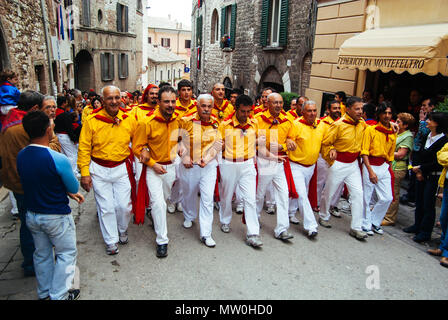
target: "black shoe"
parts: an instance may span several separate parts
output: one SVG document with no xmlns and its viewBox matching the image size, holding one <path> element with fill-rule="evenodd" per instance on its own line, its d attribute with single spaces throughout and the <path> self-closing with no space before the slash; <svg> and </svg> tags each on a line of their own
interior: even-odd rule
<svg viewBox="0 0 448 320">
<path fill-rule="evenodd" d="M 417 228 L 413 225 L 408 227 L 407 227 L 403 229 L 402 230 L 406 233 L 417 233 Z"/>
<path fill-rule="evenodd" d="M 168 255 L 167 252 L 167 244 L 162 244 L 164 245 L 157 245 L 157 251 L 156 255 L 158 258 L 162 258 L 167 256 Z"/>
<path fill-rule="evenodd" d="M 78 300 L 80 296 L 80 290 L 78 289 L 73 289 L 68 291 L 68 295 L 66 299 L 64 300 Z"/>
<path fill-rule="evenodd" d="M 417 242 L 418 243 L 427 242 L 425 241 L 430 241 L 431 239 L 431 237 L 426 235 L 422 233 L 421 233 L 417 234 L 417 235 L 413 237 L 413 241 Z"/>
</svg>

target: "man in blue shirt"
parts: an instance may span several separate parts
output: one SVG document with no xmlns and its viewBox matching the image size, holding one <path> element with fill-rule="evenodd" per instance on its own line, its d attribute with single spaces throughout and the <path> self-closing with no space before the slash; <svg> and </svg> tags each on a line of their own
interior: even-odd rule
<svg viewBox="0 0 448 320">
<path fill-rule="evenodd" d="M 76 230 L 67 195 L 82 204 L 84 197 L 78 192 L 79 184 L 72 171 L 70 163 L 67 157 L 50 149 L 49 145 L 53 134 L 53 129 L 49 118 L 44 112 L 37 111 L 26 114 L 22 120 L 23 126 L 32 143 L 20 151 L 17 157 L 17 167 L 23 189 L 27 213 L 26 223 L 33 236 L 35 247 L 33 259 L 38 285 L 38 299 L 67 300 L 73 300 L 79 298 L 80 290 L 69 290 L 74 276 L 77 252 L 76 245 Z"/>
</svg>

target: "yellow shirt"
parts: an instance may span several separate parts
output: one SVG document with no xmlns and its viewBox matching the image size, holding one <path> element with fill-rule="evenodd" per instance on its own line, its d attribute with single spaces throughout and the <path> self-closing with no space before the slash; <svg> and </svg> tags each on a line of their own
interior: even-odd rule
<svg viewBox="0 0 448 320">
<path fill-rule="evenodd" d="M 135 107 L 128 113 L 129 115 L 134 117 L 138 122 L 141 121 L 148 116 L 157 109 L 158 109 L 158 105 L 154 108 L 147 103 L 143 103 L 145 104 L 141 104 Z"/>
<path fill-rule="evenodd" d="M 222 121 L 230 116 L 235 111 L 233 105 L 227 100 L 225 98 L 220 106 L 218 106 L 215 104 L 212 110 L 212 115 L 217 118 L 218 122 L 222 122 Z"/>
<path fill-rule="evenodd" d="M 445 179 L 447 178 L 448 164 L 448 143 L 446 143 L 437 153 L 437 158 L 438 162 L 443 168 L 442 174 L 440 175 L 439 179 L 438 184 L 440 187 L 444 187 Z"/>
<path fill-rule="evenodd" d="M 335 121 L 329 115 L 320 119 L 320 121 L 319 125 L 321 128 L 323 135 L 324 138 L 326 134 L 330 127 Z M 326 160 L 329 164 L 331 161 L 328 156 L 329 156 L 329 147 L 327 146 L 322 145 L 321 148 L 321 154 L 325 161 Z"/>
<path fill-rule="evenodd" d="M 303 165 L 310 166 L 316 163 L 320 153 L 324 130 L 323 129 L 324 127 L 319 125 L 318 120 L 312 125 L 307 124 L 304 119 L 296 119 L 293 123 L 295 127 L 295 138 L 294 140 L 298 147 L 293 151 L 288 151 L 288 156 L 291 161 L 296 162 Z"/>
<path fill-rule="evenodd" d="M 267 108 L 265 108 L 263 104 L 262 104 L 254 108 L 253 109 L 253 115 L 256 116 L 258 114 L 263 112 L 267 110 Z"/>
<path fill-rule="evenodd" d="M 266 136 L 266 146 L 268 150 L 271 150 L 270 143 L 273 142 L 280 144 L 283 148 L 282 151 L 286 152 L 287 149 L 286 144 L 286 138 L 293 138 L 294 128 L 293 124 L 284 113 L 280 113 L 274 124 L 274 118 L 268 110 L 265 111 L 257 114 L 255 118 L 258 124 L 258 135 Z"/>
<path fill-rule="evenodd" d="M 132 149 L 135 155 L 139 157 L 143 148 L 148 147 L 150 156 L 150 160 L 146 164 L 151 167 L 156 163 L 161 163 L 175 160 L 177 152 L 179 119 L 175 112 L 169 122 L 164 119 L 158 107 L 157 110 L 150 116 L 145 118 L 139 122 L 132 144 L 133 145 Z"/>
<path fill-rule="evenodd" d="M 361 119 L 356 125 L 347 123 L 345 121 L 354 123 L 354 121 L 347 113 L 338 120 L 333 123 L 327 131 L 324 136 L 322 144 L 323 148 L 329 153 L 330 150 L 334 149 L 338 152 L 343 152 L 358 153 L 361 151 L 361 147 L 364 131 L 367 126 L 365 122 Z M 329 159 L 328 154 L 323 154 L 324 159 Z"/>
<path fill-rule="evenodd" d="M 101 109 L 100 111 L 87 117 L 82 127 L 79 140 L 78 159 L 77 163 L 81 172 L 81 176 L 90 176 L 89 167 L 92 156 L 99 159 L 114 161 L 121 161 L 128 157 L 130 153 L 129 145 L 133 137 L 137 127 L 137 122 L 134 118 L 127 115 L 120 109 L 116 117 L 119 119 L 119 124 L 105 122 L 96 118 L 96 115 L 105 117 L 109 119 L 113 119 L 106 111 L 105 109 Z"/>
<path fill-rule="evenodd" d="M 340 104 L 341 110 L 341 116 L 345 115 L 346 113 L 346 108 L 345 104 L 341 102 Z"/>
<path fill-rule="evenodd" d="M 299 119 L 299 116 L 296 111 L 297 110 L 290 110 L 286 112 L 287 115 L 290 120 L 293 121 L 297 119 L 298 117 Z"/>
<path fill-rule="evenodd" d="M 179 115 L 180 118 L 186 115 L 191 113 L 196 112 L 196 108 L 197 104 L 196 100 L 191 99 L 188 107 L 184 107 L 181 103 L 179 99 L 177 99 L 176 102 L 176 111 Z"/>
<path fill-rule="evenodd" d="M 92 105 L 91 106 L 90 104 L 85 106 L 82 112 L 81 119 L 81 124 L 85 124 L 84 123 L 88 116 L 92 113 L 94 109 Z"/>
<path fill-rule="evenodd" d="M 394 155 L 397 136 L 395 133 L 390 134 L 386 134 L 377 130 L 376 128 L 382 128 L 393 132 L 392 128 L 388 129 L 379 123 L 379 124 L 372 126 L 368 126 L 365 130 L 362 142 L 362 146 L 361 155 L 365 155 L 369 156 L 380 157 L 385 159 L 390 162 L 394 160 Z"/>
<path fill-rule="evenodd" d="M 248 118 L 246 124 L 240 124 L 234 114 L 231 118 L 221 123 L 218 129 L 219 137 L 223 139 L 224 146 L 223 157 L 224 158 L 230 161 L 235 160 L 245 160 L 253 158 L 255 156 L 256 146 L 256 139 L 258 135 L 258 126 L 257 121 L 253 118 Z"/>
<path fill-rule="evenodd" d="M 206 153 L 216 140 L 219 125 L 216 118 L 212 117 L 209 122 L 205 123 L 201 121 L 197 112 L 196 112 L 191 115 L 185 116 L 179 120 L 179 134 L 189 147 L 189 153 L 191 158 L 194 163 L 199 163 Z"/>
</svg>

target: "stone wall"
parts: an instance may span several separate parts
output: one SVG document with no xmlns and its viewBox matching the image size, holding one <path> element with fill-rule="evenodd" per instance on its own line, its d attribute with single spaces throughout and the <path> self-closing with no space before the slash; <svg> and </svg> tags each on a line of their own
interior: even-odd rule
<svg viewBox="0 0 448 320">
<path fill-rule="evenodd" d="M 274 67 L 281 76 L 285 90 L 303 94 L 301 82 L 309 82 L 309 72 L 302 74 L 304 56 L 311 51 L 311 36 L 310 20 L 311 0 L 297 1 L 289 1 L 288 44 L 283 50 L 272 50 L 268 51 L 262 47 L 260 41 L 262 0 L 251 1 L 237 0 L 232 1 L 226 0 L 208 0 L 202 8 L 196 8 L 198 2 L 193 0 L 192 45 L 196 48 L 196 19 L 199 14 L 203 16 L 203 31 L 202 63 L 201 70 L 196 70 L 196 51 L 192 53 L 192 79 L 199 92 L 209 91 L 212 85 L 217 82 L 222 82 L 226 77 L 230 79 L 234 88 L 244 88 L 253 98 L 263 86 L 262 76 L 265 71 Z M 219 17 L 219 25 L 221 25 L 221 8 L 234 3 L 237 3 L 237 18 L 235 47 L 233 51 L 222 50 L 218 42 L 211 44 L 211 28 L 213 11 L 217 9 Z"/>
<path fill-rule="evenodd" d="M 35 66 L 43 66 L 44 69 L 42 73 L 44 86 L 39 90 L 44 93 L 48 93 L 47 78 L 48 80 L 48 65 L 41 13 L 40 1 L 32 0 L 23 0 L 19 1 L 13 0 L 0 0 L 0 21 L 3 37 L 0 41 L 6 41 L 6 48 L 5 52 L 1 52 L 2 57 L 7 56 L 8 63 L 4 67 L 9 68 L 18 73 L 19 77 L 19 84 L 18 86 L 21 91 L 28 89 L 38 90 L 38 80 L 35 71 Z"/>
</svg>

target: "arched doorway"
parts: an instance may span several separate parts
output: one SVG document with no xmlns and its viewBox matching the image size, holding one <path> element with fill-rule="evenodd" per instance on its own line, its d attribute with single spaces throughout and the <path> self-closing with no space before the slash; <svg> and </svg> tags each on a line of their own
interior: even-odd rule
<svg viewBox="0 0 448 320">
<path fill-rule="evenodd" d="M 281 76 L 277 69 L 273 66 L 269 66 L 263 73 L 260 80 L 258 88 L 258 93 L 262 89 L 266 87 L 270 87 L 274 89 L 278 92 L 284 92 L 284 90 L 283 81 Z"/>
<path fill-rule="evenodd" d="M 94 63 L 92 57 L 89 52 L 85 50 L 81 50 L 75 57 L 75 87 L 83 91 L 87 91 L 92 88 L 94 89 L 95 84 Z"/>
<path fill-rule="evenodd" d="M 2 25 L 0 21 L 0 71 L 11 68 L 10 67 L 10 63 L 9 59 L 8 46 L 6 41 L 5 34 Z"/>
<path fill-rule="evenodd" d="M 233 88 L 231 80 L 230 81 L 229 77 L 226 77 L 223 82 L 225 89 L 225 95 L 228 100 L 230 97 L 230 93 Z"/>
</svg>

